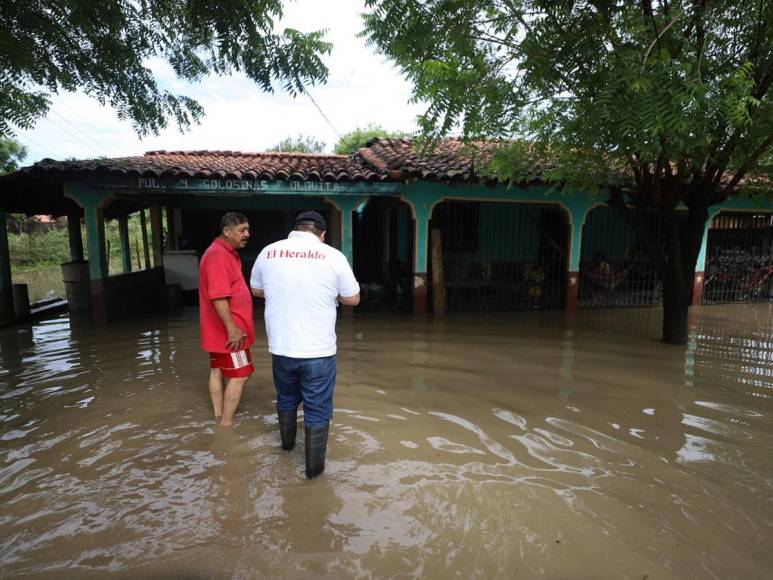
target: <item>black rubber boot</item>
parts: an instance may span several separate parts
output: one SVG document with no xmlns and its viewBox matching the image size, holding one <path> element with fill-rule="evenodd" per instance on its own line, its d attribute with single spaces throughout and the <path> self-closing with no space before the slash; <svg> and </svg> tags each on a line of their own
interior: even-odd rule
<svg viewBox="0 0 773 580">
<path fill-rule="evenodd" d="M 316 428 L 305 427 L 305 448 L 306 474 L 307 478 L 311 479 L 322 473 L 325 468 L 325 460 L 329 429 L 329 425 Z"/>
<path fill-rule="evenodd" d="M 297 411 L 277 411 L 281 439 L 282 449 L 288 451 L 292 450 L 295 444 L 297 429 Z"/>
</svg>

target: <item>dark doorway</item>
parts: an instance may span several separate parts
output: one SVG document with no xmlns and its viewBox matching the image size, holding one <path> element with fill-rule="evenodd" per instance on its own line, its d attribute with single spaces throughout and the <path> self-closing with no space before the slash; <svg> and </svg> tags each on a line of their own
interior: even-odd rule
<svg viewBox="0 0 773 580">
<path fill-rule="evenodd" d="M 708 235 L 705 278 L 703 293 L 703 304 L 742 302 L 764 302 L 773 300 L 773 214 L 734 213 L 724 212 L 713 219 Z"/>
<path fill-rule="evenodd" d="M 563 307 L 567 257 L 568 226 L 565 212 L 558 207 L 542 204 L 524 204 L 449 200 L 440 203 L 434 209 L 431 228 L 437 228 L 441 234 L 443 274 L 445 282 L 446 308 L 450 312 L 489 310 L 546 309 Z"/>
</svg>

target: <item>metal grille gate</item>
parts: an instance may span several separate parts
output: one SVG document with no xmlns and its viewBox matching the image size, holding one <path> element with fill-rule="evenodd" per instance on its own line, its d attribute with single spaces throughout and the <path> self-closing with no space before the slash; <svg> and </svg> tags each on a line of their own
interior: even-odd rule
<svg viewBox="0 0 773 580">
<path fill-rule="evenodd" d="M 657 305 L 662 303 L 662 285 L 657 276 L 657 272 L 633 229 L 612 208 L 602 207 L 594 209 L 589 213 L 583 230 L 578 301 L 579 307 L 612 307 Z M 661 221 L 658 215 L 654 213 L 647 219 L 650 230 L 664 243 Z"/>
<path fill-rule="evenodd" d="M 432 227 L 440 230 L 441 235 L 447 310 L 452 311 L 506 310 L 562 307 L 567 259 L 568 228 L 564 212 L 559 208 L 547 205 L 465 201 L 454 201 L 438 203 L 433 214 Z"/>
<path fill-rule="evenodd" d="M 723 213 L 714 218 L 708 235 L 707 254 L 703 299 L 703 304 L 742 302 L 760 302 L 773 300 L 773 214 Z"/>
</svg>

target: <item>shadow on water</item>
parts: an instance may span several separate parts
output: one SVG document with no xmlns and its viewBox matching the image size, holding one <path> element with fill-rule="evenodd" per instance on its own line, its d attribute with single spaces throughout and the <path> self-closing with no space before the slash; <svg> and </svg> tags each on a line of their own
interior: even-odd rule
<svg viewBox="0 0 773 580">
<path fill-rule="evenodd" d="M 256 371 L 243 397 L 235 431 L 213 427 L 206 386 L 207 360 L 199 350 L 196 310 L 140 317 L 101 327 L 67 317 L 0 330 L 0 575 L 18 577 L 236 578 L 449 577 L 644 578 L 765 578 L 773 564 L 767 545 L 773 524 L 773 402 L 773 310 L 770 305 L 697 307 L 692 313 L 689 345 L 675 348 L 657 342 L 661 314 L 655 309 L 579 311 L 571 321 L 558 312 L 450 316 L 437 321 L 371 313 L 340 324 L 336 409 L 325 476 L 310 482 L 303 477 L 303 445 L 288 453 L 279 450 L 269 361 L 262 338 L 254 348 Z"/>
</svg>

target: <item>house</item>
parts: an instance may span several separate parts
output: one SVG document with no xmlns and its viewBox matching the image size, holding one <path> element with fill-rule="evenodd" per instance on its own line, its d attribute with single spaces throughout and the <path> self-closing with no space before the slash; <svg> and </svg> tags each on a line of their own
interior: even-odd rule
<svg viewBox="0 0 773 580">
<path fill-rule="evenodd" d="M 164 285 L 164 254 L 184 250 L 201 254 L 215 235 L 219 217 L 228 210 L 246 213 L 252 226 L 252 241 L 242 257 L 246 268 L 264 245 L 286 235 L 297 212 L 312 208 L 325 213 L 329 225 L 328 242 L 342 250 L 374 299 L 407 305 L 416 315 L 460 310 L 538 308 L 658 304 L 659 283 L 632 234 L 601 197 L 583 192 L 563 194 L 539 183 L 539 168 L 535 168 L 536 182 L 523 187 L 510 186 L 479 176 L 475 167 L 489 145 L 473 150 L 457 139 L 448 139 L 426 152 L 407 140 L 376 139 L 352 156 L 287 153 L 248 153 L 229 151 L 151 151 L 142 156 L 78 161 L 45 160 L 0 178 L 0 225 L 6 212 L 68 216 L 72 262 L 82 263 L 85 252 L 79 223 L 85 218 L 88 250 L 87 285 L 95 320 L 109 320 L 155 303 Z M 707 225 L 694 283 L 693 303 L 773 298 L 773 203 L 734 198 L 713 209 Z M 13 311 L 7 235 L 4 226 L 0 228 L 0 322 L 10 323 Z M 138 212 L 151 229 L 143 238 L 147 269 L 131 272 L 127 218 Z M 104 221 L 118 219 L 125 272 L 109 276 L 105 248 Z M 707 270 L 727 267 L 731 251 L 737 256 L 735 279 L 740 291 L 704 292 Z"/>
</svg>

